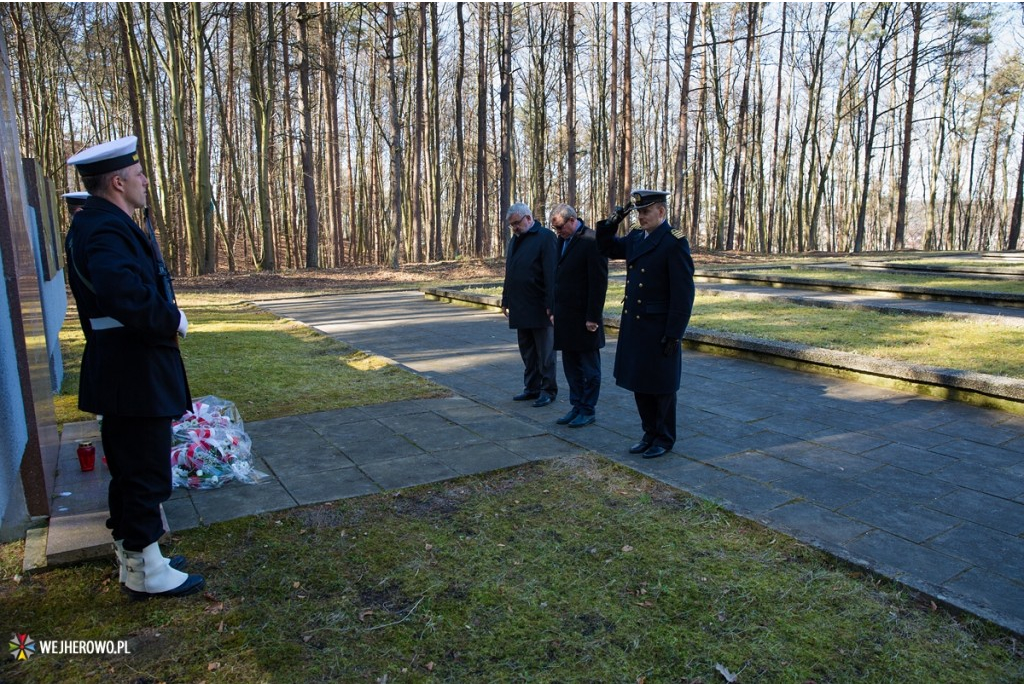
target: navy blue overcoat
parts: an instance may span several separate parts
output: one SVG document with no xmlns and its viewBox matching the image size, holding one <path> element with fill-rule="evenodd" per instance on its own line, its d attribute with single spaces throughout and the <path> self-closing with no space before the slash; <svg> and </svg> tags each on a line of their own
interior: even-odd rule
<svg viewBox="0 0 1024 685">
<path fill-rule="evenodd" d="M 601 349 L 605 344 L 603 321 L 603 310 L 608 280 L 608 260 L 599 253 L 593 229 L 581 224 L 576 234 L 567 242 L 561 238 L 557 239 L 558 262 L 556 268 L 554 310 L 555 321 L 554 346 L 555 350 L 587 351 Z M 588 332 L 585 325 L 588 320 L 600 324 L 596 332 Z"/>
<path fill-rule="evenodd" d="M 555 233 L 535 220 L 533 225 L 521 235 L 511 237 L 507 247 L 504 286 L 502 294 L 502 306 L 508 310 L 509 327 L 513 329 L 546 328 L 551 326 L 550 313 L 554 306 L 554 280 L 557 257 L 556 248 L 556 238 Z"/>
<path fill-rule="evenodd" d="M 180 315 L 176 304 L 167 299 L 159 273 L 157 247 L 133 219 L 117 206 L 103 198 L 94 196 L 87 200 L 83 210 L 74 215 L 65 244 L 68 277 L 86 342 L 81 365 L 79 407 L 83 411 L 106 415 L 178 418 L 191 407 L 191 398 L 177 337 Z"/>
<path fill-rule="evenodd" d="M 609 258 L 626 260 L 627 275 L 614 368 L 614 375 L 617 385 L 633 392 L 651 394 L 668 394 L 678 391 L 681 377 L 681 355 L 678 347 L 667 357 L 663 352 L 665 339 L 681 340 L 691 315 L 695 291 L 693 278 L 694 268 L 689 246 L 685 237 L 675 235 L 667 220 L 648 235 L 639 228 L 620 238 L 615 236 L 616 225 L 604 226 L 598 224 L 597 241 L 602 253 Z"/>
</svg>

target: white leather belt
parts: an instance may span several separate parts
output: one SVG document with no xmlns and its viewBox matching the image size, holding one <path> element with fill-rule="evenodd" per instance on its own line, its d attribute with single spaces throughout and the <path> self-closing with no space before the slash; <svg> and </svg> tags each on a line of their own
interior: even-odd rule
<svg viewBox="0 0 1024 685">
<path fill-rule="evenodd" d="M 122 323 L 111 317 L 101 317 L 99 318 L 91 318 L 89 321 L 93 331 L 111 329 L 123 327 Z"/>
</svg>

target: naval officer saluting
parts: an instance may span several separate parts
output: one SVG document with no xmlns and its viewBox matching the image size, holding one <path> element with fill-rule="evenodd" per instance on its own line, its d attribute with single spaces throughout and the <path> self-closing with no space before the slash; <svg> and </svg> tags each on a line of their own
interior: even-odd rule
<svg viewBox="0 0 1024 685">
<path fill-rule="evenodd" d="M 639 228 L 622 237 L 616 237 L 617 226 L 628 212 L 623 210 L 596 224 L 596 238 L 601 253 L 610 258 L 627 260 L 627 276 L 614 369 L 615 384 L 633 392 L 644 435 L 628 452 L 648 458 L 660 457 L 673 448 L 676 437 L 676 395 L 681 381 L 681 362 L 680 343 L 691 315 L 695 291 L 693 276 L 694 268 L 687 239 L 667 222 L 666 191 L 636 190 L 631 195 L 631 208 L 636 210 Z"/>
<path fill-rule="evenodd" d="M 67 160 L 75 166 L 90 197 L 74 215 L 65 244 L 69 279 L 86 341 L 81 366 L 79 409 L 103 415 L 101 436 L 111 476 L 108 498 L 111 530 L 126 592 L 134 599 L 189 595 L 204 587 L 204 578 L 177 570 L 184 560 L 164 558 L 157 543 L 164 531 L 159 505 L 170 497 L 172 486 L 170 467 L 171 422 L 191 407 L 191 397 L 177 339 L 188 331 L 186 315 L 177 307 L 155 238 L 132 219 L 133 211 L 146 207 L 148 181 L 139 162 L 135 135 L 90 147 Z"/>
</svg>

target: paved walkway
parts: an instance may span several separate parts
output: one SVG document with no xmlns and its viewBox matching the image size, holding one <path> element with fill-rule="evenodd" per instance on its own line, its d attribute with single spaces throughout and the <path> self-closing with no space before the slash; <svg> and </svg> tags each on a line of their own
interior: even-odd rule
<svg viewBox="0 0 1024 685">
<path fill-rule="evenodd" d="M 295 444 L 298 435 L 330 443 L 352 460 L 352 481 L 374 492 L 365 475 L 385 489 L 409 483 L 411 466 L 416 465 L 414 480 L 422 482 L 588 449 L 693 494 L 718 501 L 726 508 L 1024 634 L 1024 417 L 751 362 L 684 351 L 684 382 L 679 394 L 679 440 L 670 456 L 646 461 L 625 451 L 641 435 L 632 396 L 614 385 L 611 374 L 615 340 L 603 352 L 605 375 L 596 424 L 580 430 L 557 426 L 553 421 L 567 410 L 567 388 L 562 375 L 557 403 L 538 410 L 510 398 L 521 389 L 522 369 L 513 332 L 500 314 L 425 300 L 419 292 L 389 292 L 266 302 L 261 307 L 311 326 L 357 348 L 384 356 L 456 391 L 458 398 L 372 407 L 264 422 L 252 427 L 254 444 L 278 472 L 284 463 L 269 455 L 284 452 L 316 453 Z M 403 439 L 401 434 L 417 430 L 434 438 L 425 444 Z M 306 473 L 304 477 L 323 485 L 323 476 Z M 303 469 L 308 457 L 291 468 Z"/>
</svg>

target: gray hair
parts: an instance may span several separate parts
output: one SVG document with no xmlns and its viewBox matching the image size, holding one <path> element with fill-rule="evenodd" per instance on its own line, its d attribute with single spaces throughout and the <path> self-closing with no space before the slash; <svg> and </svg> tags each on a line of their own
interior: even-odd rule
<svg viewBox="0 0 1024 685">
<path fill-rule="evenodd" d="M 557 203 L 552 208 L 550 214 L 551 218 L 557 217 L 565 221 L 578 218 L 578 215 L 575 209 L 571 206 L 565 203 Z"/>
<path fill-rule="evenodd" d="M 529 216 L 533 217 L 532 211 L 530 209 L 525 203 L 517 202 L 511 205 L 508 210 L 506 216 L 506 220 L 507 222 L 512 215 Z"/>
</svg>

